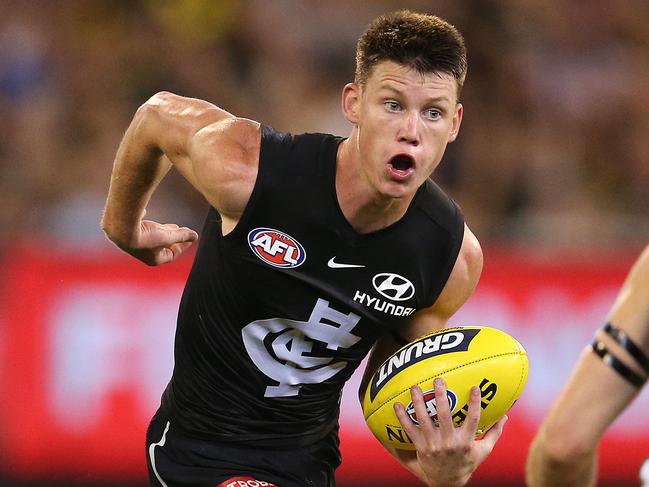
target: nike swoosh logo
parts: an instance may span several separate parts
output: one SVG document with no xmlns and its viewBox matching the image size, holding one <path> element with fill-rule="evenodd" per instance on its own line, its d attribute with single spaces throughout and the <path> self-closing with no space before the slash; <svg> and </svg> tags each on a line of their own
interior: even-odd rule
<svg viewBox="0 0 649 487">
<path fill-rule="evenodd" d="M 338 268 L 362 268 L 366 267 L 365 265 L 349 264 L 335 262 L 335 257 L 334 255 L 327 263 L 328 267 L 335 269 Z"/>
</svg>

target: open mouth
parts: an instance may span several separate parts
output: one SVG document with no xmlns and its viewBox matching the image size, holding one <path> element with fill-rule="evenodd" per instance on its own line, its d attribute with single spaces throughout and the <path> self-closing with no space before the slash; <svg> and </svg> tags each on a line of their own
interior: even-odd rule
<svg viewBox="0 0 649 487">
<path fill-rule="evenodd" d="M 414 170 L 415 163 L 414 159 L 410 156 L 405 154 L 399 154 L 390 159 L 388 163 L 388 167 L 391 174 L 399 179 L 404 178 L 411 174 Z"/>
</svg>

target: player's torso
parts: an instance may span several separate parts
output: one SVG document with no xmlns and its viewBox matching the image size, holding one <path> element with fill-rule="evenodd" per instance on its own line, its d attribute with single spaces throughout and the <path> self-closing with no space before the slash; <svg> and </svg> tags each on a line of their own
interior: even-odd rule
<svg viewBox="0 0 649 487">
<path fill-rule="evenodd" d="M 196 260 L 181 305 L 177 334 L 175 378 L 191 382 L 191 388 L 175 380 L 176 397 L 189 408 L 188 402 L 202 399 L 189 391 L 205 390 L 206 410 L 213 409 L 219 422 L 230 413 L 236 423 L 243 414 L 260 428 L 272 434 L 274 420 L 295 433 L 316 427 L 326 428 L 335 420 L 340 389 L 380 335 L 397 330 L 418 309 L 432 305 L 442 288 L 455 260 L 462 236 L 462 220 L 455 207 L 427 201 L 437 195 L 433 187 L 421 188 L 403 219 L 393 225 L 375 233 L 360 235 L 346 222 L 335 197 L 335 158 L 339 140 L 332 137 L 307 136 L 301 140 L 297 138 L 262 141 L 259 176 L 249 204 L 234 231 L 222 237 L 218 214 L 212 209 L 202 235 Z M 243 437 L 252 432 L 236 427 Z"/>
</svg>

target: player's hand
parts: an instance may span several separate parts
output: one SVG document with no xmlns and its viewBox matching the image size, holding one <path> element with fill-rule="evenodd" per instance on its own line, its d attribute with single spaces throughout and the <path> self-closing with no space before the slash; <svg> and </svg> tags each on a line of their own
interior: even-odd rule
<svg viewBox="0 0 649 487">
<path fill-rule="evenodd" d="M 395 403 L 395 412 L 402 426 L 413 442 L 416 449 L 418 463 L 426 478 L 430 487 L 457 487 L 465 485 L 474 471 L 489 454 L 502 433 L 507 417 L 501 418 L 479 441 L 475 437 L 481 413 L 481 395 L 478 387 L 471 387 L 468 413 L 461 427 L 455 427 L 448 402 L 445 382 L 438 377 L 435 381 L 435 401 L 437 413 L 437 426 L 428 414 L 421 389 L 417 386 L 411 389 L 412 399 L 419 425 L 415 425 L 410 419 L 401 403 Z"/>
<path fill-rule="evenodd" d="M 150 266 L 155 266 L 174 261 L 198 239 L 198 234 L 193 230 L 173 224 L 163 224 L 148 220 L 142 220 L 127 244 L 115 242 L 121 249 L 132 256 Z"/>
</svg>

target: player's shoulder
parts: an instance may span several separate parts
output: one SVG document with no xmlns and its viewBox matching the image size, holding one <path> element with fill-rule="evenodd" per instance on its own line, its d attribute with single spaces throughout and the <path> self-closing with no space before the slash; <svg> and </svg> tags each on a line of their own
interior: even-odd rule
<svg viewBox="0 0 649 487">
<path fill-rule="evenodd" d="M 415 200 L 415 204 L 417 211 L 425 217 L 435 227 L 444 231 L 459 245 L 462 240 L 464 228 L 464 215 L 459 205 L 438 185 L 429 178 L 420 189 Z"/>
<path fill-rule="evenodd" d="M 482 247 L 478 239 L 466 224 L 464 224 L 464 230 L 461 247 L 458 255 L 458 259 L 466 268 L 468 273 L 472 275 L 479 274 L 481 273 L 483 267 L 484 259 Z"/>
<path fill-rule="evenodd" d="M 295 134 L 288 132 L 281 132 L 269 126 L 262 124 L 261 133 L 260 161 L 272 162 L 274 171 L 287 171 L 291 172 L 298 171 L 302 174 L 322 174 L 328 171 L 335 164 L 338 145 L 342 141 L 342 137 L 324 133 L 307 132 Z"/>
<path fill-rule="evenodd" d="M 280 131 L 269 125 L 262 124 L 260 125 L 262 144 L 268 144 L 281 145 L 287 147 L 291 147 L 293 150 L 298 149 L 308 149 L 320 145 L 325 145 L 329 143 L 337 143 L 341 141 L 342 137 L 327 133 L 315 132 L 310 132 L 296 133 Z"/>
</svg>

